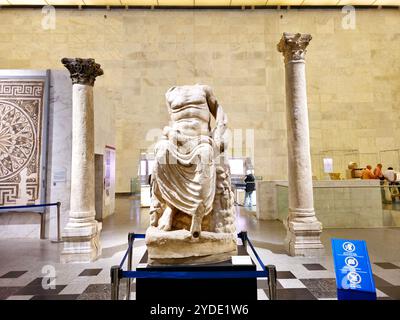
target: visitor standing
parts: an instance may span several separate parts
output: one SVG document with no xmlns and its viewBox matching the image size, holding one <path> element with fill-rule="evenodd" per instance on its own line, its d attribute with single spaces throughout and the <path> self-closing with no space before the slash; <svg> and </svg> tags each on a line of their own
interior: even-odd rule
<svg viewBox="0 0 400 320">
<path fill-rule="evenodd" d="M 149 191 L 150 189 L 150 198 L 152 195 L 152 174 L 149 174 L 148 179 L 148 184 L 150 187 Z"/>
<path fill-rule="evenodd" d="M 249 170 L 244 180 L 244 181 L 246 184 L 245 191 L 245 195 L 244 206 L 252 207 L 252 196 L 253 192 L 255 189 L 255 176 L 251 173 L 253 172 Z"/>
<path fill-rule="evenodd" d="M 385 171 L 383 175 L 385 179 L 390 183 L 388 184 L 395 184 L 396 182 L 396 173 L 393 169 L 392 167 L 388 167 L 386 171 Z"/>
</svg>

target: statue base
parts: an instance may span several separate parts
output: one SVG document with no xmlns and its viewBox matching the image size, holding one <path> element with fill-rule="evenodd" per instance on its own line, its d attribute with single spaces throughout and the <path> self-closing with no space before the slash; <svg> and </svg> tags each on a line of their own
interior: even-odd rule
<svg viewBox="0 0 400 320">
<path fill-rule="evenodd" d="M 229 260 L 231 256 L 237 254 L 237 249 L 236 234 L 228 233 L 218 233 L 202 231 L 198 238 L 193 238 L 190 232 L 186 230 L 163 231 L 155 227 L 149 227 L 146 233 L 146 243 L 148 251 L 148 263 L 153 265 L 158 264 L 179 264 L 192 265 L 208 263 L 214 263 Z"/>
<path fill-rule="evenodd" d="M 215 301 L 237 302 L 243 303 L 243 301 L 250 302 L 257 300 L 257 278 L 208 278 L 196 279 L 152 278 L 136 278 L 136 300 L 139 301 L 154 303 L 154 301 L 166 303 L 180 303 L 184 302 L 188 303 L 211 302 L 215 304 Z M 136 269 L 144 273 L 157 271 L 160 272 L 188 272 L 212 272 L 224 274 L 226 272 L 239 271 L 248 271 L 252 272 L 256 271 L 256 266 L 254 262 L 248 265 L 234 265 L 231 259 L 223 262 L 197 265 L 148 265 L 148 252 L 146 252 Z M 248 256 L 245 246 L 241 245 L 237 247 L 237 255 L 244 256 Z"/>
</svg>

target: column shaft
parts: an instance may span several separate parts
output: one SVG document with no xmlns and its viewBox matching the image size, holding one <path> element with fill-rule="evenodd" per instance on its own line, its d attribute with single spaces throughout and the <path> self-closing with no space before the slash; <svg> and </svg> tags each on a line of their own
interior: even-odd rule
<svg viewBox="0 0 400 320">
<path fill-rule="evenodd" d="M 93 102 L 93 87 L 87 85 L 73 84 L 73 126 L 72 149 L 71 189 L 70 218 L 93 220 L 95 216 L 94 174 L 94 125 Z"/>
<path fill-rule="evenodd" d="M 314 217 L 313 199 L 312 178 L 309 138 L 309 131 L 305 75 L 305 64 L 302 60 L 301 62 L 289 62 L 285 64 L 286 80 L 286 109 L 287 121 L 288 143 L 288 162 L 289 190 L 289 212 L 294 218 L 298 217 L 305 217 L 309 216 Z"/>
</svg>

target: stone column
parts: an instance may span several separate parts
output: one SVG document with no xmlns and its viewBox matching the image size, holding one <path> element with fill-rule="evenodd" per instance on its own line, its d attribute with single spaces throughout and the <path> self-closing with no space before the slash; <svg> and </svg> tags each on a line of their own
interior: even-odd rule
<svg viewBox="0 0 400 320">
<path fill-rule="evenodd" d="M 95 63 L 95 59 L 83 59 L 77 58 L 73 59 L 65 58 L 61 61 L 70 72 L 73 85 L 72 90 L 73 97 L 72 102 L 73 114 L 72 135 L 71 192 L 69 220 L 64 230 L 63 238 L 64 242 L 64 248 L 61 254 L 61 262 L 89 262 L 97 259 L 101 252 L 100 242 L 99 238 L 102 225 L 95 220 L 95 195 L 94 158 L 94 122 L 93 89 L 95 78 L 103 74 L 99 64 Z"/>
<path fill-rule="evenodd" d="M 307 34 L 300 34 L 284 33 L 277 47 L 279 52 L 283 54 L 285 63 L 287 132 L 288 150 L 288 168 L 289 208 L 288 217 L 285 226 L 287 230 L 287 235 L 285 241 L 285 245 L 287 252 L 291 255 L 319 255 L 323 253 L 323 246 L 320 240 L 320 236 L 322 229 L 322 224 L 317 220 L 314 209 L 313 200 L 313 192 L 311 162 L 309 138 L 309 129 L 305 71 L 305 57 L 306 49 L 311 39 L 311 35 Z"/>
</svg>

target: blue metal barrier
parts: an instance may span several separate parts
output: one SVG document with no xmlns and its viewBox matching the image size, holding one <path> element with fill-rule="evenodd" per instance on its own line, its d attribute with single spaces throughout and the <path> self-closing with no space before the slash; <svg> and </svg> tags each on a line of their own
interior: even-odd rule
<svg viewBox="0 0 400 320">
<path fill-rule="evenodd" d="M 39 204 L 28 205 L 12 206 L 6 206 L 0 207 L 0 210 L 20 209 L 28 208 L 39 207 L 57 206 L 59 203 L 58 201 L 57 203 Z M 37 212 L 40 214 L 41 214 L 41 212 Z"/>
<path fill-rule="evenodd" d="M 111 292 L 111 300 L 119 300 L 119 283 L 122 278 L 127 278 L 127 294 L 126 299 L 130 300 L 131 279 L 134 278 L 173 279 L 219 279 L 223 278 L 227 279 L 242 278 L 253 278 L 268 277 L 269 296 L 271 300 L 276 300 L 276 283 L 277 279 L 276 272 L 276 267 L 273 265 L 269 265 L 265 266 L 248 237 L 246 232 L 242 231 L 237 235 L 241 239 L 244 246 L 248 243 L 253 253 L 261 267 L 263 271 L 227 271 L 222 273 L 214 271 L 159 271 L 133 271 L 132 267 L 133 247 L 134 239 L 144 239 L 146 235 L 142 234 L 128 233 L 128 247 L 119 265 L 113 266 L 110 271 L 112 291 Z M 128 257 L 128 270 L 124 271 L 123 266 Z"/>
<path fill-rule="evenodd" d="M 37 204 L 28 205 L 8 206 L 1 206 L 0 208 L 0 212 L 3 211 L 9 211 L 15 209 L 24 209 L 33 208 L 44 207 L 57 206 L 57 241 L 52 241 L 55 242 L 61 242 L 60 235 L 60 212 L 61 202 L 55 202 L 57 203 Z M 45 239 L 45 212 L 34 211 L 32 212 L 37 213 L 41 215 L 40 230 L 40 239 Z"/>
</svg>

